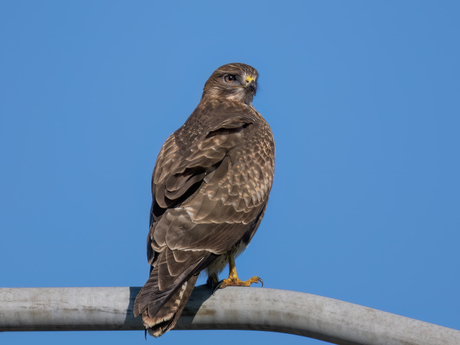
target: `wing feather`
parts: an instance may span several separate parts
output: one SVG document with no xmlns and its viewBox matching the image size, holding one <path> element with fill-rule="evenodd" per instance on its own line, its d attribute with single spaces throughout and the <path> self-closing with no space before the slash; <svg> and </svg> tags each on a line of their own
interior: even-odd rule
<svg viewBox="0 0 460 345">
<path fill-rule="evenodd" d="M 176 314 L 163 310 L 158 315 L 161 320 L 152 319 L 166 303 L 171 304 L 172 311 L 185 305 L 171 300 L 179 300 L 187 292 L 187 299 L 191 291 L 186 282 L 214 262 L 218 256 L 226 253 L 240 241 L 248 243 L 259 223 L 267 202 L 273 175 L 273 138 L 269 127 L 260 115 L 252 108 L 236 102 L 211 102 L 207 104 L 200 104 L 184 125 L 167 139 L 159 153 L 152 177 L 152 191 L 153 199 L 150 230 L 147 240 L 149 262 L 152 266 L 150 277 L 136 299 L 134 311 L 136 315 L 142 313 L 155 324 L 162 323 L 157 329 L 167 329 L 178 320 Z M 259 141 L 267 142 L 261 148 Z M 272 175 L 267 180 L 266 174 Z"/>
</svg>

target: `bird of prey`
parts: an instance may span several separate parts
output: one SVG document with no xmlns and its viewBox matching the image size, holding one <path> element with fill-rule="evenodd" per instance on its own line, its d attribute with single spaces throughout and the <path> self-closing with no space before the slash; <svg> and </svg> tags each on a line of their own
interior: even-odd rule
<svg viewBox="0 0 460 345">
<path fill-rule="evenodd" d="M 273 181 L 275 148 L 273 134 L 268 124 L 252 105 L 253 97 L 256 93 L 258 73 L 253 67 L 240 63 L 231 63 L 218 68 L 205 83 L 201 101 L 185 123 L 166 140 L 161 149 L 156 161 L 151 184 L 153 200 L 150 215 L 150 225 L 147 241 L 147 255 L 150 266 L 150 277 L 135 299 L 134 316 L 142 315 L 143 322 L 149 334 L 158 337 L 174 327 L 191 294 L 200 272 L 206 270 L 208 277 L 208 284 L 215 288 L 230 286 L 249 286 L 262 280 L 258 276 L 242 282 L 238 277 L 235 266 L 235 259 L 248 245 L 263 218 Z M 229 263 L 229 278 L 218 282 L 218 275 Z"/>
</svg>

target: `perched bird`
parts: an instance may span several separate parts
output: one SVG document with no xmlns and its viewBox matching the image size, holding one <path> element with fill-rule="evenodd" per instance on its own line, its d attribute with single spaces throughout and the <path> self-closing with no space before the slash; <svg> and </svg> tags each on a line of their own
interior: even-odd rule
<svg viewBox="0 0 460 345">
<path fill-rule="evenodd" d="M 174 327 L 191 294 L 200 272 L 206 269 L 211 287 L 245 286 L 262 281 L 257 276 L 243 282 L 238 278 L 235 266 L 235 259 L 248 245 L 263 218 L 273 181 L 275 148 L 273 135 L 267 122 L 252 106 L 253 97 L 256 93 L 258 73 L 253 67 L 240 63 L 231 63 L 218 68 L 205 83 L 201 101 L 185 123 L 167 139 L 163 145 L 156 161 L 151 184 L 153 200 L 150 215 L 150 227 L 147 239 L 147 258 L 151 266 L 149 279 L 136 297 L 134 308 L 134 316 L 142 315 L 143 322 L 150 335 L 158 337 Z M 218 275 L 227 264 L 231 265 L 228 279 L 218 282 Z"/>
</svg>

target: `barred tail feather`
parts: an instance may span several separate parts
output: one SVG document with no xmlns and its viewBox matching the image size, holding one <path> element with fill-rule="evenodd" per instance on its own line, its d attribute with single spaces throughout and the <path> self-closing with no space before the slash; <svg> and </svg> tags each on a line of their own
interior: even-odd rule
<svg viewBox="0 0 460 345">
<path fill-rule="evenodd" d="M 156 337 L 160 336 L 174 327 L 190 296 L 193 290 L 200 271 L 209 264 L 207 263 L 215 258 L 213 254 L 208 255 L 186 269 L 168 286 L 165 286 L 164 290 L 160 289 L 159 279 L 168 279 L 171 277 L 160 277 L 160 272 L 161 263 L 153 267 L 150 273 L 149 279 L 140 291 L 135 300 L 133 311 L 135 317 L 142 314 L 143 323 L 150 334 Z"/>
<path fill-rule="evenodd" d="M 145 310 L 142 314 L 143 323 L 149 334 L 155 337 L 158 337 L 170 330 L 175 326 L 194 288 L 198 275 L 196 275 L 191 277 L 188 281 L 184 282 L 180 287 L 167 301 L 158 311 L 154 316 L 150 316 L 148 310 Z"/>
</svg>

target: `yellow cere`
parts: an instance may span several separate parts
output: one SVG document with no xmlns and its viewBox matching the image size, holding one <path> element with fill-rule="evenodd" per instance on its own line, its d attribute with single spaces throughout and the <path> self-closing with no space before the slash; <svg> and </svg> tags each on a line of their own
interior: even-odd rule
<svg viewBox="0 0 460 345">
<path fill-rule="evenodd" d="M 247 76 L 246 79 L 246 83 L 250 83 L 252 81 L 256 81 L 254 80 L 256 79 L 251 76 Z"/>
</svg>

